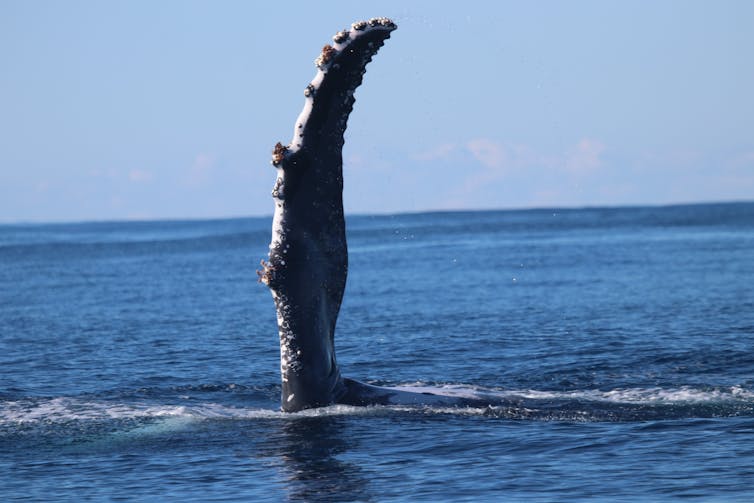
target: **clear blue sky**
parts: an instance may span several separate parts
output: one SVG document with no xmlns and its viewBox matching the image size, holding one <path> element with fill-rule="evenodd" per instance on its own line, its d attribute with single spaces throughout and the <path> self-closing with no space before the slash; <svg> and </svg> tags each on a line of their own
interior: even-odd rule
<svg viewBox="0 0 754 503">
<path fill-rule="evenodd" d="M 345 150 L 345 210 L 354 213 L 455 209 L 643 204 L 754 199 L 754 2 L 746 1 L 404 2 L 290 2 L 92 1 L 36 2 L 4 0 L 0 10 L 0 222 L 244 216 L 271 214 L 274 168 L 268 163 L 273 144 L 290 140 L 294 121 L 303 106 L 303 89 L 315 74 L 314 59 L 333 34 L 356 20 L 377 16 L 393 17 L 399 27 L 369 67 L 348 127 Z"/>
</svg>

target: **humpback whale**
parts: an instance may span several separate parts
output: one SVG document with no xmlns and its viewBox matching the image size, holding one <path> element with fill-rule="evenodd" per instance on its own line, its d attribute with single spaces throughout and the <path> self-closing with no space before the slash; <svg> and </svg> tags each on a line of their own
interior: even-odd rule
<svg viewBox="0 0 754 503">
<path fill-rule="evenodd" d="M 373 386 L 341 376 L 334 345 L 334 333 L 346 283 L 348 257 L 342 194 L 343 187 L 342 150 L 347 122 L 355 101 L 354 92 L 361 83 L 368 63 L 398 26 L 388 18 L 374 18 L 356 23 L 333 36 L 334 45 L 325 45 L 315 63 L 319 71 L 304 91 L 305 105 L 295 124 L 293 138 L 287 146 L 277 143 L 272 153 L 272 163 L 277 170 L 277 178 L 272 191 L 275 206 L 268 260 L 262 260 L 258 279 L 270 288 L 276 309 L 280 346 L 280 366 L 282 382 L 281 410 L 288 412 L 337 404 L 351 405 L 457 403 L 456 397 Z"/>
</svg>

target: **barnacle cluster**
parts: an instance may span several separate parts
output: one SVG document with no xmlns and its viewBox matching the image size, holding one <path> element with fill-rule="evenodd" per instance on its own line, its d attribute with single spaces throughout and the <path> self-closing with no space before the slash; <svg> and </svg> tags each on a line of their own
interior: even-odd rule
<svg viewBox="0 0 754 503">
<path fill-rule="evenodd" d="M 323 69 L 331 60 L 335 55 L 337 51 L 333 47 L 329 45 L 325 45 L 322 50 L 320 55 L 315 61 L 315 65 L 321 69 Z"/>
<path fill-rule="evenodd" d="M 334 35 L 332 40 L 336 43 L 342 43 L 349 39 L 349 32 L 346 30 L 342 30 Z"/>
<path fill-rule="evenodd" d="M 281 163 L 284 159 L 289 147 L 283 146 L 279 141 L 275 146 L 272 153 L 272 161 L 271 161 L 273 165 L 277 165 Z"/>
<path fill-rule="evenodd" d="M 283 192 L 283 185 L 284 185 L 282 177 L 278 177 L 271 193 L 274 198 L 282 198 Z"/>
<path fill-rule="evenodd" d="M 258 277 L 258 282 L 262 283 L 266 285 L 270 286 L 274 279 L 274 275 L 275 267 L 268 262 L 263 259 L 260 262 L 261 270 L 257 270 L 256 273 Z"/>
<path fill-rule="evenodd" d="M 393 21 L 386 17 L 379 17 L 373 18 L 367 21 L 360 21 L 352 24 L 352 28 L 355 30 L 360 31 L 364 30 L 367 26 L 371 27 L 375 27 L 382 26 L 388 28 L 395 28 L 396 26 Z"/>
</svg>

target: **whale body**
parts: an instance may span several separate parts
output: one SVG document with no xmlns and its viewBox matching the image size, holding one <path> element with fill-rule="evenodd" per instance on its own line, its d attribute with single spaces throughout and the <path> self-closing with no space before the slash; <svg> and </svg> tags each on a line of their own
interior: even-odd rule
<svg viewBox="0 0 754 503">
<path fill-rule="evenodd" d="M 281 409 L 288 412 L 336 404 L 363 405 L 382 404 L 456 403 L 457 398 L 374 386 L 342 377 L 335 354 L 334 333 L 346 283 L 348 258 L 342 195 L 343 186 L 342 155 L 346 125 L 355 101 L 354 92 L 361 83 L 367 65 L 396 28 L 395 23 L 384 17 L 353 23 L 351 30 L 343 30 L 333 37 L 334 45 L 326 45 L 315 62 L 319 71 L 304 92 L 306 105 L 295 123 L 293 139 L 286 147 L 279 143 L 273 149 L 272 163 L 277 169 L 277 178 L 272 193 L 275 205 L 269 256 L 258 273 L 260 281 L 269 286 L 275 303 L 280 342 L 282 390 Z"/>
</svg>

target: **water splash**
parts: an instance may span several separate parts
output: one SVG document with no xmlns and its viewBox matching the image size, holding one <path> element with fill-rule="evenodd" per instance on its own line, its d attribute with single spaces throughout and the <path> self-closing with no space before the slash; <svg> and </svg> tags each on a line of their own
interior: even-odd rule
<svg viewBox="0 0 754 503">
<path fill-rule="evenodd" d="M 241 420 L 268 419 L 287 420 L 309 417 L 338 416 L 351 416 L 402 413 L 472 415 L 518 419 L 593 421 L 638 421 L 643 420 L 754 415 L 754 392 L 739 386 L 699 388 L 688 387 L 670 388 L 631 388 L 607 390 L 546 391 L 534 390 L 505 390 L 457 385 L 428 386 L 419 382 L 394 388 L 421 393 L 430 392 L 473 400 L 475 405 L 467 407 L 437 407 L 417 405 L 359 407 L 339 405 L 308 410 L 294 414 L 284 413 L 272 408 L 239 406 L 213 402 L 196 402 L 188 404 L 162 404 L 151 401 L 113 401 L 76 397 L 28 398 L 0 402 L 0 427 L 65 424 L 73 422 L 144 422 L 167 419 L 181 419 L 170 423 L 184 425 L 205 420 Z M 487 406 L 476 406 L 481 402 L 487 402 Z"/>
</svg>

